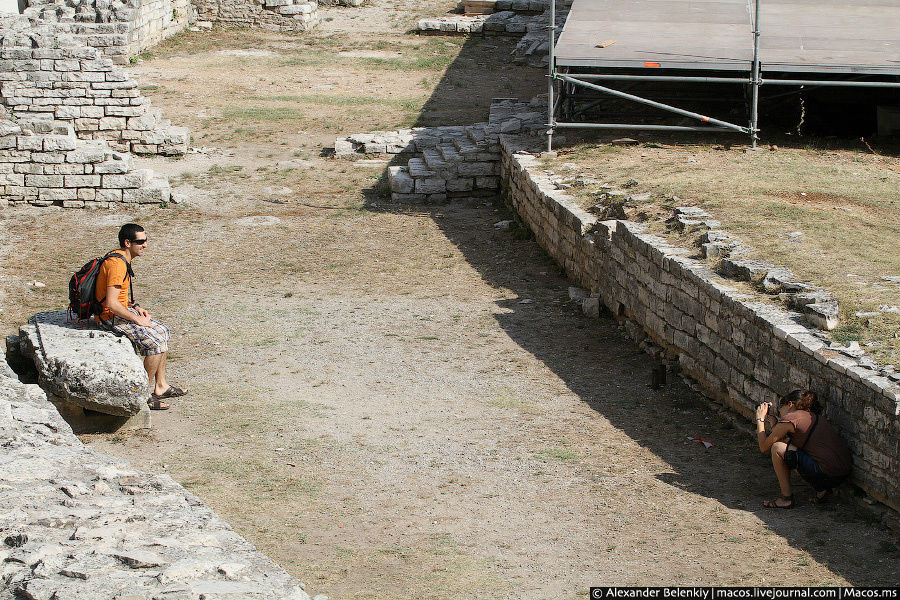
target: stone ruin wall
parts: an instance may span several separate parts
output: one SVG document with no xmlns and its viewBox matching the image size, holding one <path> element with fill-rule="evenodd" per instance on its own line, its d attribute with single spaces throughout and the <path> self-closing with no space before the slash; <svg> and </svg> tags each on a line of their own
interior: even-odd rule
<svg viewBox="0 0 900 600">
<path fill-rule="evenodd" d="M 319 23 L 318 4 L 315 0 L 193 0 L 198 20 L 214 23 L 228 27 L 252 27 L 271 30 L 289 30 L 304 31 L 312 28 Z"/>
<path fill-rule="evenodd" d="M 878 501 L 900 512 L 900 385 L 859 360 L 837 353 L 802 323 L 800 315 L 766 303 L 751 301 L 710 270 L 704 262 L 686 258 L 687 250 L 671 246 L 664 239 L 646 234 L 640 224 L 623 221 L 601 221 L 576 205 L 573 198 L 554 188 L 548 175 L 540 171 L 538 158 L 520 150 L 523 144 L 514 137 L 502 136 L 501 178 L 509 203 L 546 251 L 563 267 L 570 278 L 593 292 L 594 302 L 602 302 L 618 317 L 626 320 L 635 338 L 674 359 L 708 397 L 752 420 L 755 405 L 796 388 L 813 388 L 825 399 L 827 418 L 840 429 L 854 456 L 853 481 Z M 888 526 L 900 527 L 897 512 L 887 511 L 883 516 Z"/>
<path fill-rule="evenodd" d="M 78 138 L 107 140 L 114 149 L 142 154 L 182 155 L 187 151 L 189 136 L 186 128 L 171 126 L 140 92 L 137 82 L 129 77 L 126 71 L 101 55 L 97 49 L 83 44 L 63 26 L 36 23 L 26 17 L 0 17 L 0 100 L 15 120 L 43 120 L 71 124 Z"/>
<path fill-rule="evenodd" d="M 25 0 L 26 7 L 22 14 L 39 22 L 62 25 L 83 44 L 98 49 L 118 64 L 127 64 L 130 58 L 186 28 L 193 19 L 191 0 Z"/>
</svg>

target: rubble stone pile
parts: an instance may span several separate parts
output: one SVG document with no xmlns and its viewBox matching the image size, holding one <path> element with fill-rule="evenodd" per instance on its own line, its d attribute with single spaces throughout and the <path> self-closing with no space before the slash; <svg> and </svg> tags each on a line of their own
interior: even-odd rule
<svg viewBox="0 0 900 600">
<path fill-rule="evenodd" d="M 386 154 L 404 155 L 408 164 L 388 167 L 388 175 L 392 201 L 402 203 L 438 203 L 453 199 L 495 195 L 499 190 L 500 133 L 538 134 L 546 130 L 544 108 L 538 100 L 531 103 L 510 99 L 498 99 L 492 105 L 488 122 L 469 126 L 418 128 L 393 132 L 376 132 L 351 136 L 335 141 L 336 156 L 345 157 L 360 154 Z"/>
<path fill-rule="evenodd" d="M 449 35 L 464 34 L 523 36 L 513 53 L 513 61 L 521 64 L 525 63 L 535 66 L 546 66 L 548 61 L 549 43 L 548 35 L 550 20 L 549 0 L 497 0 L 491 13 L 480 15 L 451 14 L 442 16 L 425 18 L 418 21 L 417 28 L 420 33 Z M 556 11 L 556 38 L 560 34 L 573 0 L 557 0 Z"/>
</svg>

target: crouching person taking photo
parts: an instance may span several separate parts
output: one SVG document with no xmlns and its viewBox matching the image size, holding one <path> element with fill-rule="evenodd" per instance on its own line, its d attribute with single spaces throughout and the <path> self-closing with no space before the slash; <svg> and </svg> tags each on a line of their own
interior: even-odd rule
<svg viewBox="0 0 900 600">
<path fill-rule="evenodd" d="M 809 500 L 817 505 L 827 500 L 835 487 L 849 475 L 851 470 L 851 455 L 845 443 L 838 433 L 821 414 L 822 408 L 814 391 L 796 390 L 779 399 L 778 408 L 766 401 L 757 407 L 756 418 L 758 444 L 761 452 L 770 452 L 774 469 L 782 495 L 763 504 L 768 508 L 790 509 L 795 505 L 791 484 L 791 471 L 795 471 L 815 489 L 815 495 Z M 771 433 L 766 434 L 766 425 L 771 426 Z"/>
</svg>

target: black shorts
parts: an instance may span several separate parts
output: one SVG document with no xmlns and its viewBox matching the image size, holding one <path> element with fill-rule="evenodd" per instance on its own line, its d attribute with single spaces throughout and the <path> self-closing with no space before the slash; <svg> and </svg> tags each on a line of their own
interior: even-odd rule
<svg viewBox="0 0 900 600">
<path fill-rule="evenodd" d="M 840 484 L 848 475 L 837 476 L 833 476 L 825 474 L 816 461 L 803 450 L 788 450 L 785 454 L 785 463 L 790 469 L 795 470 L 818 492 L 832 489 Z"/>
</svg>

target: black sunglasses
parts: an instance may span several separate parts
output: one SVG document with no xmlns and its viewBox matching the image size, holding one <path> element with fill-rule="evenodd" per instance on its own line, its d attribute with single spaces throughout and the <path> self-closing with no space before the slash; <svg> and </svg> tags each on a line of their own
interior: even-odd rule
<svg viewBox="0 0 900 600">
<path fill-rule="evenodd" d="M 137 245 L 144 245 L 148 242 L 148 238 L 145 238 L 141 239 L 136 239 L 130 240 L 132 244 Z"/>
</svg>

